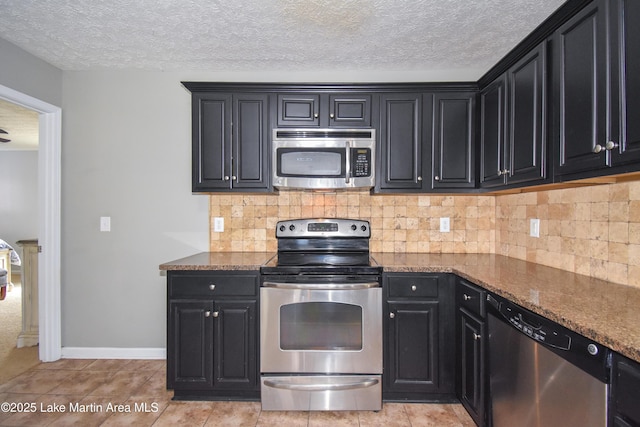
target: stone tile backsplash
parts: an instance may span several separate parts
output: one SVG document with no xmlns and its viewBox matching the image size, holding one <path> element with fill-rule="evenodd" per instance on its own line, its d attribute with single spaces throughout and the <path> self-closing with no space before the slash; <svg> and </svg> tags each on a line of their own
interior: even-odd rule
<svg viewBox="0 0 640 427">
<path fill-rule="evenodd" d="M 640 286 L 640 182 L 623 183 L 502 195 L 372 195 L 368 192 L 320 193 L 284 191 L 276 195 L 210 195 L 210 251 L 276 251 L 275 222 L 285 219 L 322 217 L 369 219 L 372 226 L 371 251 L 377 252 L 462 253 L 497 253 L 619 283 Z M 529 221 L 532 217 L 540 219 L 540 238 L 529 237 Z M 221 233 L 213 231 L 213 217 L 224 217 L 226 230 Z M 450 233 L 439 232 L 441 217 L 450 217 Z"/>
</svg>

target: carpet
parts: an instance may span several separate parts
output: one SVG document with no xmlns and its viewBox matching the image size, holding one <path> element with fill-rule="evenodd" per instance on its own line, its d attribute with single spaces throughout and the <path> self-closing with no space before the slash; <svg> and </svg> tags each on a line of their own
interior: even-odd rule
<svg viewBox="0 0 640 427">
<path fill-rule="evenodd" d="M 21 331 L 21 292 L 20 275 L 13 274 L 12 280 L 14 287 L 12 291 L 7 293 L 6 299 L 0 302 L 0 385 L 14 377 L 26 371 L 39 363 L 38 346 L 30 347 L 16 348 L 17 338 Z"/>
</svg>

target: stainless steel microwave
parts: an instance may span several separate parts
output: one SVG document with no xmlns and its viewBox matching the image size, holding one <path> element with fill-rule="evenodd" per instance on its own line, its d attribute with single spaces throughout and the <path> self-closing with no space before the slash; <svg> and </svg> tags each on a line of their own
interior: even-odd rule
<svg viewBox="0 0 640 427">
<path fill-rule="evenodd" d="M 372 188 L 375 183 L 375 129 L 274 129 L 272 143 L 273 160 L 272 164 L 273 174 L 273 186 L 280 189 L 333 189 Z"/>
</svg>

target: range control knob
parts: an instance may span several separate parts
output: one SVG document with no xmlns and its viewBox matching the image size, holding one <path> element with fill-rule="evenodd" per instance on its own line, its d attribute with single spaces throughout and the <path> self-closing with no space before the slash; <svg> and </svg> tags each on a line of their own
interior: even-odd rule
<svg viewBox="0 0 640 427">
<path fill-rule="evenodd" d="M 285 227 L 284 225 L 281 225 L 279 228 L 280 231 L 283 232 L 284 232 L 286 228 Z"/>
<path fill-rule="evenodd" d="M 364 225 L 363 226 L 362 224 L 361 229 L 364 233 L 367 229 L 368 228 Z"/>
<path fill-rule="evenodd" d="M 355 224 L 352 224 L 350 228 L 354 231 L 358 228 L 357 227 Z"/>
<path fill-rule="evenodd" d="M 592 343 L 587 346 L 587 350 L 590 355 L 594 356 L 598 354 L 599 352 L 598 346 Z"/>
<path fill-rule="evenodd" d="M 289 230 L 292 231 L 294 231 L 296 227 L 294 226 L 296 225 L 292 224 L 289 226 Z"/>
</svg>

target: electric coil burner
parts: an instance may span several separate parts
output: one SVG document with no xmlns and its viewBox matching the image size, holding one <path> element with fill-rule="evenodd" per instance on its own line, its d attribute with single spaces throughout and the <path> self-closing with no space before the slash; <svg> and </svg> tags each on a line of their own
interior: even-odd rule
<svg viewBox="0 0 640 427">
<path fill-rule="evenodd" d="M 261 395 L 263 410 L 380 410 L 382 406 L 381 378 L 382 368 L 382 309 L 381 268 L 369 255 L 370 226 L 368 221 L 345 219 L 301 219 L 278 222 L 276 230 L 278 245 L 277 255 L 261 268 L 262 279 L 260 311 Z"/>
</svg>

